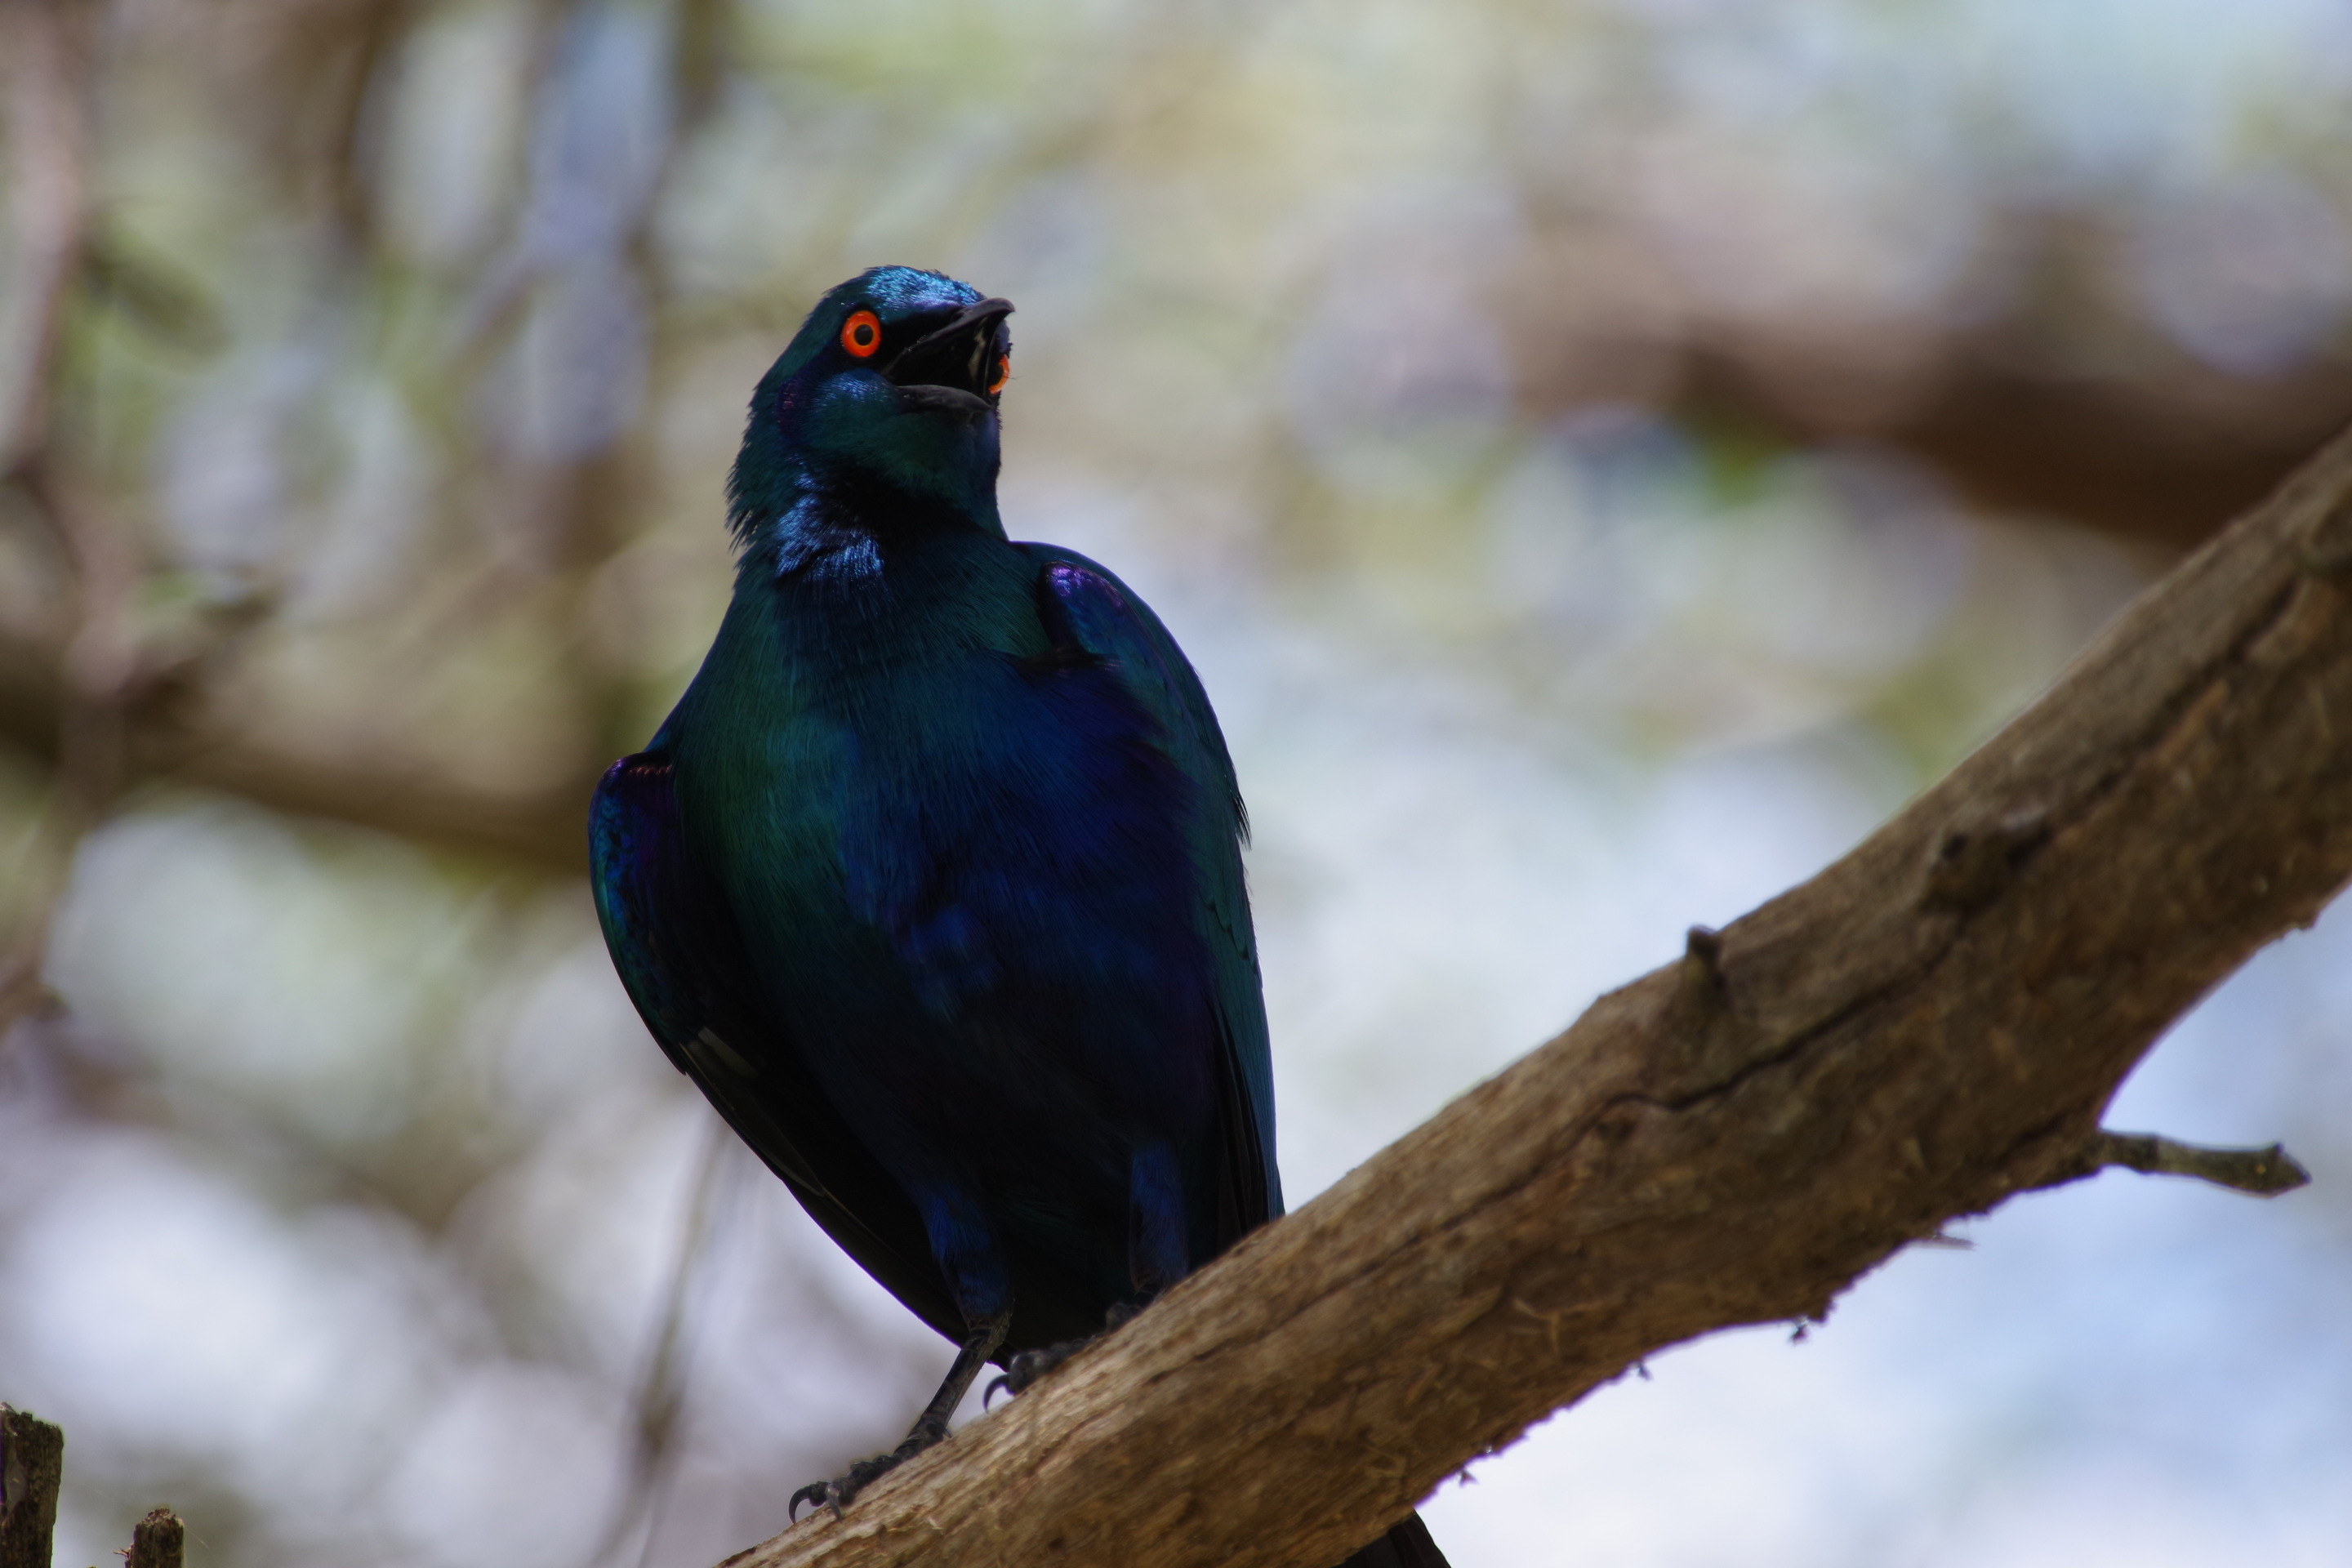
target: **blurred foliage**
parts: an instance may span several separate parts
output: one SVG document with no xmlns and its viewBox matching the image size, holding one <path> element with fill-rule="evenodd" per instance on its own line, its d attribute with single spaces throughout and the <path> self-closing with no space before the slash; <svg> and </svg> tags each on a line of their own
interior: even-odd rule
<svg viewBox="0 0 2352 1568">
<path fill-rule="evenodd" d="M 1255 863 L 1278 1027 L 1324 1110 L 1285 1083 L 1305 1191 L 1643 961 L 1651 939 L 1809 866 L 1989 732 L 2129 593 L 2352 412 L 2352 19 L 2328 5 L 1434 0 L 1154 5 L 1133 0 L 19 0 L 0 16 L 8 154 L 0 346 L 0 848 L 13 1033 L 0 1051 L 0 1393 L 68 1423 L 69 1542 L 110 1542 L 156 1500 L 191 1519 L 197 1561 L 488 1563 L 713 1558 L 781 1521 L 772 1502 L 900 1422 L 932 1354 L 723 1151 L 616 998 L 572 879 L 589 781 L 646 735 L 693 670 L 730 586 L 719 496 L 750 386 L 820 289 L 877 261 L 938 266 L 1017 301 L 1004 491 L 1013 530 L 1108 554 L 1171 611 L 1227 713 L 1263 830 Z M 1514 860 L 1598 879 L 1559 909 L 1491 868 Z M 677 1304 L 698 1301 L 705 1357 L 682 1371 Z M 1440 1063 L 1412 1041 L 1475 1037 Z"/>
</svg>

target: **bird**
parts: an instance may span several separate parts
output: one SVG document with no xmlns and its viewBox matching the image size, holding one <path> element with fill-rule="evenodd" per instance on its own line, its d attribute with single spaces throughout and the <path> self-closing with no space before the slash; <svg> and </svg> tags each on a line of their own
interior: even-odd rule
<svg viewBox="0 0 2352 1568">
<path fill-rule="evenodd" d="M 958 1347 L 949 1373 L 901 1445 L 792 1496 L 838 1513 L 880 1474 L 947 1438 L 950 1416 L 987 1363 L 1015 1394 L 1282 1210 L 1267 1023 L 1241 855 L 1248 824 L 1233 763 L 1201 680 L 1159 617 L 1109 569 L 1069 549 L 1009 539 L 995 496 L 1013 307 L 940 271 L 876 267 L 825 292 L 755 389 L 726 495 L 737 560 L 731 598 L 698 673 L 646 748 L 612 764 L 591 805 L 592 889 L 612 962 L 651 1035 L 832 1239 L 911 1312 Z M 1444 1568 L 1424 1525 L 1410 1514 L 1344 1568 Z"/>
</svg>

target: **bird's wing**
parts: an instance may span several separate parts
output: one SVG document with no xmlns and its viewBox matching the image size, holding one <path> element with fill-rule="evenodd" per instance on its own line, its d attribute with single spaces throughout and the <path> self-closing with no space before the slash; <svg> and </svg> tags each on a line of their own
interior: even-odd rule
<svg viewBox="0 0 2352 1568">
<path fill-rule="evenodd" d="M 595 793 L 590 817 L 592 886 L 605 940 L 625 985 L 646 1026 L 676 1066 L 694 1079 L 737 1132 L 784 1182 L 820 1226 L 887 1289 L 938 1331 L 954 1339 L 964 1331 L 912 1204 L 838 1118 L 763 1004 L 750 952 L 725 894 L 692 847 L 681 818 L 670 761 L 658 748 L 622 759 L 609 770 Z"/>
<path fill-rule="evenodd" d="M 1192 836 L 1192 855 L 1202 896 L 1195 921 L 1215 963 L 1215 1000 L 1224 1037 L 1224 1121 L 1231 1131 L 1236 1228 L 1225 1243 L 1284 1209 L 1275 1153 L 1271 1065 L 1259 968 L 1240 852 L 1247 835 L 1246 814 L 1221 729 L 1201 682 L 1173 638 L 1148 605 L 1107 568 L 1079 554 L 1047 544 L 1016 545 L 1040 564 L 1036 585 L 1041 616 L 1055 643 L 1099 658 L 1160 728 L 1171 758 L 1192 781 L 1205 811 Z"/>
</svg>

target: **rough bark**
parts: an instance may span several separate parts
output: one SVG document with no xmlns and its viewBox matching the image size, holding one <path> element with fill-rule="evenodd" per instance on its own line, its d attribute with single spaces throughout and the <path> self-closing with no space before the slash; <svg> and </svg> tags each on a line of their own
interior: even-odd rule
<svg viewBox="0 0 2352 1568">
<path fill-rule="evenodd" d="M 2165 1145 L 2103 1135 L 2097 1118 L 2117 1083 L 2167 1025 L 2267 941 L 2312 919 L 2352 874 L 2352 440 L 2342 440 L 2123 615 L 2036 705 L 1841 861 L 1719 932 L 1695 931 L 1685 955 L 1599 1001 L 1561 1036 L 1458 1100 L 1288 1218 L 1263 1230 L 1043 1385 L 876 1486 L 838 1521 L 819 1514 L 730 1563 L 730 1568 L 969 1563 L 1320 1566 L 1391 1522 L 1448 1474 L 1664 1346 L 1728 1326 L 1821 1316 L 1856 1276 L 1950 1219 L 2109 1162 L 2181 1170 Z M 2249 1186 L 2290 1184 L 2273 1162 L 2246 1156 Z"/>
<path fill-rule="evenodd" d="M 131 1546 L 126 1556 L 126 1568 L 183 1568 L 185 1533 L 184 1522 L 168 1507 L 152 1510 L 134 1528 Z"/>
<path fill-rule="evenodd" d="M 60 1428 L 23 1411 L 0 1404 L 0 1568 L 50 1568 L 52 1541 L 61 1474 L 63 1438 Z"/>
</svg>

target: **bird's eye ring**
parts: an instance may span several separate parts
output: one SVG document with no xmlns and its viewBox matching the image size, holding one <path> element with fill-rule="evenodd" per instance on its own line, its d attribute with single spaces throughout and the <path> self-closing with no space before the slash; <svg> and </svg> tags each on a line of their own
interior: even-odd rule
<svg viewBox="0 0 2352 1568">
<path fill-rule="evenodd" d="M 882 336 L 880 323 L 875 312 L 869 310 L 859 310 L 852 314 L 844 324 L 840 337 L 842 347 L 853 356 L 862 359 L 870 358 L 879 350 Z"/>
<path fill-rule="evenodd" d="M 994 396 L 1001 393 L 1010 378 L 1010 363 L 1009 355 L 1000 355 L 996 375 L 986 390 L 988 395 Z"/>
</svg>

